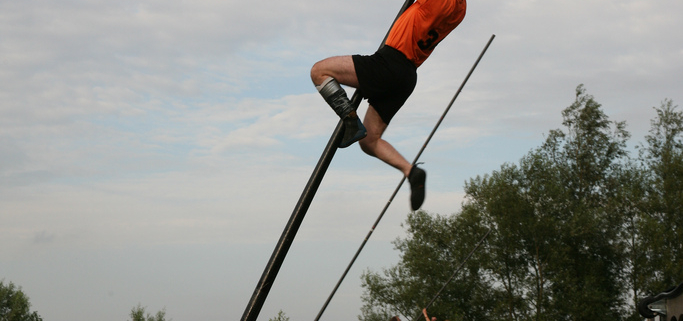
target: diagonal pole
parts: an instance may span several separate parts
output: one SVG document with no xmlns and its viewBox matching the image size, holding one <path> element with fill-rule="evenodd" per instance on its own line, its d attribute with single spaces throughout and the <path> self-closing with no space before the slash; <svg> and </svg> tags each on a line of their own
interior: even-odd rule
<svg viewBox="0 0 683 321">
<path fill-rule="evenodd" d="M 241 321 L 255 321 L 259 314 L 270 290 L 280 269 L 289 249 L 310 205 L 340 143 L 344 130 L 343 122 L 341 119 L 337 125 L 312 174 L 298 201 L 296 206 L 271 256 L 244 312 Z M 358 107 L 362 99 L 362 95 L 359 90 L 356 90 L 351 99 L 354 109 Z M 394 21 L 412 4 L 414 0 L 405 0 L 405 1 Z M 381 49 L 388 36 L 388 32 L 380 46 Z"/>
<path fill-rule="evenodd" d="M 319 313 L 314 320 L 319 321 L 322 315 L 333 297 L 358 257 L 374 231 L 386 212 L 406 179 L 404 176 L 398 185 L 368 233 L 338 282 L 327 299 Z M 415 165 L 431 140 L 441 123 L 459 95 L 463 88 L 495 37 L 495 35 L 492 35 L 485 47 L 472 67 L 464 80 L 442 115 L 433 129 L 415 158 L 412 164 Z"/>
<path fill-rule="evenodd" d="M 337 125 L 303 192 L 267 264 L 241 319 L 243 321 L 255 321 L 257 318 L 284 260 L 289 249 L 309 207 L 316 192 L 341 140 L 343 132 L 343 122 L 340 121 Z"/>
</svg>

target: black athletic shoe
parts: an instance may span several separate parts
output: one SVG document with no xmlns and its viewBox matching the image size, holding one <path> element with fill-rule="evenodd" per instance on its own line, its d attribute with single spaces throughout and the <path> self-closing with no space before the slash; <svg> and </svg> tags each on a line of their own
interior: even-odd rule
<svg viewBox="0 0 683 321">
<path fill-rule="evenodd" d="M 411 186 L 411 206 L 413 211 L 419 209 L 423 203 L 425 198 L 425 190 L 426 172 L 415 165 L 414 164 L 408 176 L 408 179 Z"/>
<path fill-rule="evenodd" d="M 342 140 L 338 148 L 345 148 L 362 139 L 367 136 L 367 131 L 358 116 L 354 117 L 348 116 L 344 118 L 344 132 Z"/>
</svg>

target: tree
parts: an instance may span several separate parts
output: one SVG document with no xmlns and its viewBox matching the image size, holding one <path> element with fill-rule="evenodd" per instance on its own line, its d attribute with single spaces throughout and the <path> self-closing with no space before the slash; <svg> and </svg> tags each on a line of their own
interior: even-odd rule
<svg viewBox="0 0 683 321">
<path fill-rule="evenodd" d="M 166 321 L 165 316 L 166 318 L 166 313 L 165 308 L 159 311 L 154 315 L 146 312 L 146 307 L 142 307 L 140 303 L 137 306 L 131 309 L 130 316 L 131 321 Z"/>
<path fill-rule="evenodd" d="M 576 101 L 563 112 L 564 123 L 568 132 L 552 131 L 539 153 L 552 160 L 551 169 L 556 172 L 558 181 L 554 187 L 560 189 L 562 197 L 551 202 L 560 211 L 554 211 L 553 218 L 559 228 L 555 229 L 557 242 L 552 250 L 548 266 L 550 279 L 550 314 L 556 319 L 591 319 L 598 310 L 603 317 L 616 320 L 622 315 L 623 299 L 621 295 L 625 285 L 621 277 L 624 261 L 621 234 L 624 217 L 620 211 L 615 197 L 622 188 L 621 169 L 628 160 L 625 145 L 630 135 L 625 129 L 625 122 L 610 122 L 593 97 L 586 94 L 582 85 L 576 89 Z"/>
<path fill-rule="evenodd" d="M 466 197 L 460 214 L 449 217 L 432 217 L 422 212 L 409 215 L 407 222 L 407 238 L 395 241 L 396 247 L 402 254 L 399 264 L 380 273 L 367 272 L 363 275 L 364 297 L 363 320 L 374 320 L 386 310 L 409 316 L 418 311 L 443 282 L 456 261 L 464 256 L 487 227 L 493 230 L 487 244 L 468 264 L 431 313 L 440 318 L 476 320 L 580 320 L 593 319 L 597 313 L 606 319 L 619 320 L 625 315 L 624 249 L 626 245 L 623 239 L 627 218 L 622 212 L 623 186 L 626 175 L 623 169 L 629 162 L 625 146 L 630 135 L 625 129 L 625 122 L 611 122 L 594 99 L 581 85 L 577 87 L 575 102 L 561 113 L 566 130 L 552 130 L 543 144 L 522 158 L 518 165 L 505 164 L 491 174 L 469 180 L 465 185 Z"/>
<path fill-rule="evenodd" d="M 465 215 L 459 216 L 432 216 L 422 211 L 409 214 L 406 225 L 409 237 L 397 240 L 393 243 L 401 253 L 401 259 L 398 265 L 385 269 L 380 273 L 369 271 L 363 272 L 362 281 L 365 292 L 362 299 L 365 303 L 361 310 L 361 320 L 385 321 L 394 315 L 400 314 L 411 317 L 420 313 L 421 309 L 433 297 L 452 274 L 459 260 L 465 257 L 477 241 L 485 232 L 485 228 L 478 226 L 478 222 Z M 483 313 L 492 302 L 491 298 L 474 295 L 483 292 L 473 288 L 480 284 L 476 280 L 480 279 L 478 258 L 472 258 L 463 270 L 432 306 L 429 313 L 441 320 L 482 320 Z"/>
<path fill-rule="evenodd" d="M 644 253 L 639 263 L 643 271 L 639 286 L 641 294 L 651 294 L 660 292 L 669 287 L 680 283 L 683 278 L 683 249 L 681 241 L 683 237 L 683 113 L 678 111 L 671 100 L 665 100 L 659 108 L 655 108 L 657 116 L 651 123 L 650 133 L 646 138 L 647 145 L 641 147 L 640 157 L 646 174 L 646 189 L 647 199 L 639 227 L 643 242 L 642 246 Z"/>
<path fill-rule="evenodd" d="M 638 313 L 636 305 L 643 296 L 643 288 L 644 280 L 649 276 L 651 263 L 647 257 L 646 242 L 647 237 L 643 232 L 643 219 L 646 215 L 647 193 L 647 174 L 642 168 L 633 163 L 629 163 L 621 172 L 622 187 L 614 197 L 617 210 L 623 214 L 624 220 L 620 238 L 623 245 L 624 262 L 623 277 L 628 288 L 624 295 L 626 305 L 624 309 L 631 312 L 626 320 L 637 321 L 642 319 Z"/>
<path fill-rule="evenodd" d="M 11 282 L 5 286 L 4 280 L 0 280 L 0 320 L 5 321 L 42 321 L 42 318 L 35 312 L 30 312 L 31 305 L 28 296 L 26 296 L 20 287 L 17 287 Z"/>
</svg>

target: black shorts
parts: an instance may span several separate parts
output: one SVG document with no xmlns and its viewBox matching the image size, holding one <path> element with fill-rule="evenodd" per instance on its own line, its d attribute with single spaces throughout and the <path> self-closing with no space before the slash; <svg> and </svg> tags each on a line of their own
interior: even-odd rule
<svg viewBox="0 0 683 321">
<path fill-rule="evenodd" d="M 361 55 L 352 55 L 361 93 L 375 109 L 386 124 L 390 122 L 393 117 L 404 104 L 413 91 L 417 81 L 417 74 L 415 65 L 410 61 L 406 57 L 403 53 L 389 46 L 384 46 L 374 54 L 369 56 Z"/>
</svg>

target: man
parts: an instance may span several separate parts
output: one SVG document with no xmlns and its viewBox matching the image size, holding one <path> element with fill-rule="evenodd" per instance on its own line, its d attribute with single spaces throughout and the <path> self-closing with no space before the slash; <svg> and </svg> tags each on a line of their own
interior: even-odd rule
<svg viewBox="0 0 683 321">
<path fill-rule="evenodd" d="M 382 135 L 393 117 L 412 93 L 417 81 L 416 69 L 427 59 L 438 43 L 442 40 L 463 20 L 466 10 L 466 0 L 416 0 L 398 19 L 390 31 L 385 45 L 374 54 L 369 56 L 356 55 L 331 57 L 316 63 L 311 70 L 311 79 L 321 95 L 344 122 L 345 130 L 340 147 L 347 147 L 357 141 L 364 152 L 381 160 L 399 170 L 408 178 L 411 186 L 411 208 L 416 211 L 424 202 L 426 174 L 424 170 L 412 165 L 390 144 L 382 139 Z M 346 93 L 340 85 L 345 85 L 360 89 L 363 96 L 368 99 L 369 105 L 363 122 L 361 122 Z"/>
<path fill-rule="evenodd" d="M 427 313 L 426 309 L 425 307 L 422 311 L 426 321 L 437 321 L 437 318 L 435 317 L 430 318 Z M 401 321 L 399 317 L 398 316 L 394 316 L 388 321 Z M 448 321 L 447 319 L 446 321 Z"/>
<path fill-rule="evenodd" d="M 423 311 L 422 311 L 426 321 L 437 321 L 437 318 L 435 317 L 433 317 L 430 319 L 427 313 L 426 307 L 425 309 L 424 307 Z M 447 319 L 446 321 L 448 321 Z"/>
</svg>

